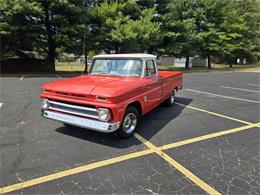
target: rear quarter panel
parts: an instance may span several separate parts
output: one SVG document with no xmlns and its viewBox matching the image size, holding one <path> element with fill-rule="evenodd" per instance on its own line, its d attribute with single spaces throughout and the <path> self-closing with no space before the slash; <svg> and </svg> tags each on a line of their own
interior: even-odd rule
<svg viewBox="0 0 260 195">
<path fill-rule="evenodd" d="M 171 94 L 174 89 L 178 90 L 182 89 L 183 79 L 183 73 L 178 71 L 159 71 L 159 75 L 162 77 L 163 81 L 162 80 L 163 96 L 163 100 L 167 99 Z"/>
</svg>

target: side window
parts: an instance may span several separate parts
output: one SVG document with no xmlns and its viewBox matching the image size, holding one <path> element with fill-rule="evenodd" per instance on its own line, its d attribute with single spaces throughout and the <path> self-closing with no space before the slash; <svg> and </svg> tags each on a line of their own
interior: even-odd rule
<svg viewBox="0 0 260 195">
<path fill-rule="evenodd" d="M 151 76 L 156 75 L 156 70 L 154 62 L 154 60 L 148 60 L 146 61 L 146 65 L 145 76 L 147 77 Z"/>
</svg>

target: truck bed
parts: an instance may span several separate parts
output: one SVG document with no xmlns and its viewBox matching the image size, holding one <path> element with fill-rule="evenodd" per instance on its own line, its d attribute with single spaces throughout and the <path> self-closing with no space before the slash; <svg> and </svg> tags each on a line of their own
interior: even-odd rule
<svg viewBox="0 0 260 195">
<path fill-rule="evenodd" d="M 179 71 L 160 71 L 158 72 L 161 77 L 165 78 L 169 77 L 182 76 L 183 73 Z"/>
<path fill-rule="evenodd" d="M 163 101 L 169 97 L 170 97 L 174 89 L 176 93 L 179 89 L 182 89 L 182 77 L 183 73 L 178 71 L 159 71 L 159 76 L 163 78 L 162 81 L 162 101 Z"/>
</svg>

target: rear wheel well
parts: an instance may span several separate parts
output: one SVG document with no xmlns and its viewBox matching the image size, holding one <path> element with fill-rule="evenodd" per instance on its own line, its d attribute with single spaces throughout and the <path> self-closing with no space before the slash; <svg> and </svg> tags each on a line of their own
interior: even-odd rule
<svg viewBox="0 0 260 195">
<path fill-rule="evenodd" d="M 142 115 L 142 109 L 141 105 L 139 101 L 135 101 L 137 102 L 134 102 L 128 105 L 127 107 L 128 107 L 132 106 L 136 108 L 140 115 Z"/>
</svg>

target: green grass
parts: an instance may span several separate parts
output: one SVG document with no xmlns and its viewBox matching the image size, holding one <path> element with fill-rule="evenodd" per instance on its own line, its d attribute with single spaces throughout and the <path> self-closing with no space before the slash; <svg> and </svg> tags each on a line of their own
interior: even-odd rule
<svg viewBox="0 0 260 195">
<path fill-rule="evenodd" d="M 184 68 L 174 67 L 166 65 L 159 65 L 159 70 L 167 70 L 174 71 L 191 72 L 202 72 L 219 71 L 243 71 L 256 72 L 260 72 L 260 66 L 258 65 L 233 65 L 233 68 L 230 68 L 229 65 L 225 64 L 213 64 L 212 67 L 212 69 L 208 69 L 207 67 L 193 67 L 189 69 L 191 70 L 185 70 Z"/>
<path fill-rule="evenodd" d="M 55 70 L 58 72 L 83 72 L 85 69 L 85 65 L 84 63 L 70 62 L 59 62 L 55 64 Z M 90 65 L 89 66 L 90 68 Z"/>
<path fill-rule="evenodd" d="M 260 66 L 258 65 L 233 65 L 233 68 L 230 68 L 229 65 L 225 64 L 213 64 L 212 69 L 210 69 L 210 70 L 205 67 L 193 67 L 189 69 L 191 70 L 186 70 L 183 68 L 174 67 L 167 65 L 159 65 L 159 70 L 182 71 L 183 72 L 200 72 L 219 71 L 243 71 L 256 72 L 260 72 Z M 85 64 L 81 63 L 73 62 L 57 62 L 55 68 L 57 72 L 83 72 L 85 69 Z M 90 68 L 90 65 L 88 65 L 88 68 Z"/>
</svg>

